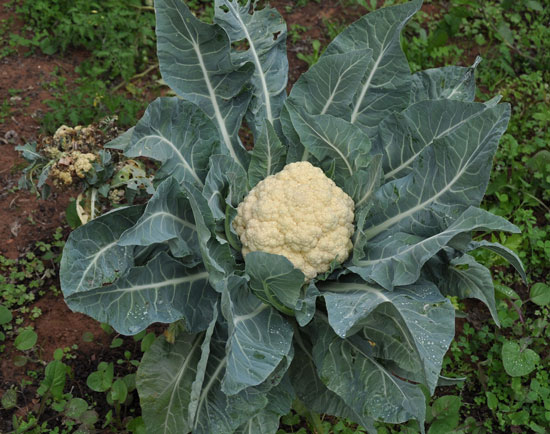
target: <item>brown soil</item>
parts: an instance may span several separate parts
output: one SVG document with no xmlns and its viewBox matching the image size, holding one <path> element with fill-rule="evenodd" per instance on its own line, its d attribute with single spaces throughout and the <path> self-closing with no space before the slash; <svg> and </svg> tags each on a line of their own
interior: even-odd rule
<svg viewBox="0 0 550 434">
<path fill-rule="evenodd" d="M 46 201 L 36 200 L 34 195 L 26 191 L 16 189 L 24 161 L 14 147 L 37 140 L 40 130 L 39 124 L 41 115 L 49 109 L 43 102 L 53 96 L 46 86 L 52 79 L 52 71 L 57 70 L 70 81 L 75 78 L 74 69 L 82 59 L 82 54 L 70 57 L 45 56 L 38 53 L 28 56 L 26 50 L 21 49 L 18 53 L 0 60 L 0 104 L 8 100 L 10 109 L 8 115 L 0 125 L 0 223 L 0 254 L 10 258 L 15 258 L 35 241 L 48 236 L 57 227 L 62 226 L 64 219 L 64 212 L 71 194 L 55 194 Z M 0 0 L 0 21 L 14 16 L 14 12 L 4 6 L 8 1 Z M 11 31 L 18 32 L 23 24 L 15 19 Z"/>
</svg>

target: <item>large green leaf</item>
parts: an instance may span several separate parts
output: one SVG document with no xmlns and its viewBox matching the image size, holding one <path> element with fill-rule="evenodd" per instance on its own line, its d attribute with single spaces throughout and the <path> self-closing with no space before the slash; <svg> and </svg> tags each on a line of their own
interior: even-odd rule
<svg viewBox="0 0 550 434">
<path fill-rule="evenodd" d="M 194 16 L 182 0 L 157 0 L 155 4 L 156 18 L 157 50 L 161 73 L 165 82 L 179 95 L 197 105 L 214 121 L 224 145 L 223 149 L 236 161 L 247 168 L 247 155 L 238 137 L 238 130 L 252 95 L 248 92 L 243 92 L 243 88 L 249 81 L 254 71 L 254 64 L 233 65 L 230 56 L 230 42 L 226 33 L 220 26 L 203 23 Z"/>
<path fill-rule="evenodd" d="M 290 371 L 292 383 L 296 391 L 298 398 L 310 409 L 315 412 L 327 414 L 348 419 L 360 424 L 371 432 L 375 432 L 372 419 L 367 416 L 359 416 L 352 408 L 348 406 L 340 396 L 328 389 L 318 376 L 317 370 L 311 352 L 311 348 L 307 348 L 305 346 L 298 346 L 296 352 Z"/>
<path fill-rule="evenodd" d="M 460 299 L 469 298 L 475 298 L 481 300 L 488 308 L 496 324 L 499 325 L 499 321 L 496 307 L 494 286 L 490 270 L 480 264 L 471 256 L 466 254 L 452 259 L 446 268 L 444 277 L 441 279 L 440 288 L 443 294 L 452 296 L 456 296 Z"/>
<path fill-rule="evenodd" d="M 162 162 L 162 166 L 156 174 L 157 178 L 173 177 L 179 182 L 186 181 L 193 182 L 202 187 L 206 176 L 210 155 L 220 149 L 218 136 L 214 125 L 202 111 L 192 103 L 174 97 L 170 98 L 157 98 L 147 109 L 144 115 L 135 126 L 125 153 L 126 157 L 149 157 Z"/>
<path fill-rule="evenodd" d="M 225 277 L 237 269 L 236 261 L 226 240 L 221 240 L 216 233 L 216 225 L 215 220 L 207 200 L 200 191 L 193 184 L 185 182 L 183 185 L 192 208 L 198 235 L 199 248 L 202 255 L 203 263 L 209 274 L 210 282 L 218 292 L 222 292 L 222 282 Z"/>
<path fill-rule="evenodd" d="M 314 325 L 316 329 L 316 334 L 313 346 L 313 357 L 319 376 L 328 389 L 336 394 L 356 413 L 362 418 L 372 418 L 391 423 L 401 423 L 411 419 L 417 419 L 420 424 L 424 424 L 425 410 L 425 397 L 419 386 L 403 380 L 392 374 L 381 362 L 377 360 L 372 352 L 370 343 L 357 335 L 344 339 L 336 335 L 328 325 L 321 321 L 316 321 Z"/>
<path fill-rule="evenodd" d="M 199 255 L 197 232 L 190 203 L 183 194 L 182 189 L 175 178 L 171 177 L 161 183 L 147 204 L 145 211 L 135 225 L 124 232 L 117 243 L 121 246 L 146 246 L 157 243 L 167 242 L 173 255 L 177 257 L 191 256 L 191 263 L 197 263 L 195 256 Z"/>
<path fill-rule="evenodd" d="M 370 160 L 369 153 L 371 146 L 370 139 L 363 131 L 346 120 L 329 115 L 311 115 L 287 102 L 286 106 L 289 111 L 295 129 L 299 135 L 302 144 L 309 153 L 315 157 L 324 171 L 329 172 L 334 166 L 334 180 L 340 187 L 359 170 L 365 168 Z"/>
<path fill-rule="evenodd" d="M 71 233 L 65 245 L 60 266 L 60 278 L 61 288 L 65 296 L 95 288 L 114 281 L 123 274 L 126 270 L 134 265 L 133 246 L 119 246 L 118 242 L 122 233 L 134 225 L 142 214 L 145 207 L 140 205 L 116 210 L 99 217 L 80 227 Z"/>
<path fill-rule="evenodd" d="M 346 29 L 335 38 L 327 48 L 323 57 L 341 53 L 348 53 L 357 50 L 372 49 L 372 55 L 355 96 L 352 100 L 352 107 L 346 118 L 366 131 L 371 138 L 375 135 L 379 123 L 388 115 L 393 112 L 398 112 L 406 108 L 409 102 L 411 79 L 409 65 L 400 45 L 400 33 L 406 23 L 421 6 L 422 0 L 415 0 L 404 4 L 380 9 L 364 16 Z"/>
<path fill-rule="evenodd" d="M 280 112 L 286 96 L 286 88 L 288 73 L 288 62 L 286 54 L 286 24 L 277 10 L 268 6 L 260 10 L 251 10 L 256 4 L 255 0 L 251 6 L 251 1 L 247 0 L 245 4 L 234 0 L 216 0 L 214 21 L 220 25 L 227 33 L 232 43 L 244 40 L 248 43 L 248 50 L 234 52 L 233 60 L 240 63 L 251 62 L 255 67 L 251 81 L 254 91 L 247 118 L 248 124 L 254 133 L 254 137 L 258 138 L 266 120 L 278 129 Z"/>
<path fill-rule="evenodd" d="M 259 182 L 268 176 L 273 175 L 280 171 L 285 166 L 286 160 L 286 155 L 287 151 L 285 146 L 281 143 L 272 125 L 267 121 L 263 127 L 260 134 L 255 143 L 251 155 L 250 164 L 248 170 L 249 186 L 253 187 Z"/>
<path fill-rule="evenodd" d="M 416 102 L 429 99 L 451 99 L 465 101 L 473 101 L 475 97 L 475 70 L 477 66 L 481 61 L 481 57 L 477 57 L 473 65 L 469 67 L 447 66 L 439 68 L 435 68 L 417 72 L 412 77 L 412 89 L 411 102 Z"/>
<path fill-rule="evenodd" d="M 427 237 L 401 232 L 394 232 L 390 230 L 368 243 L 364 252 L 365 258 L 354 257 L 352 261 L 354 265 L 347 268 L 364 278 L 373 280 L 385 288 L 391 289 L 395 286 L 407 285 L 416 282 L 419 278 L 422 266 L 454 238 L 465 233 L 469 235 L 472 231 L 491 231 L 496 230 L 516 233 L 520 232 L 518 228 L 504 219 L 479 208 L 470 207 L 453 223 L 447 228 L 431 236 Z"/>
<path fill-rule="evenodd" d="M 335 54 L 328 56 L 322 56 L 317 63 L 301 76 L 293 86 L 290 96 L 293 102 L 304 108 L 311 114 L 330 114 L 336 116 L 344 116 L 350 112 L 350 105 L 353 97 L 356 93 L 368 65 L 372 58 L 372 49 L 349 51 L 343 54 Z"/>
<path fill-rule="evenodd" d="M 378 136 L 373 145 L 373 152 L 383 154 L 384 179 L 387 181 L 404 176 L 411 172 L 414 163 L 425 148 L 464 125 L 473 125 L 470 121 L 492 107 L 481 103 L 444 100 L 425 100 L 412 105 L 402 112 L 390 115 L 379 125 Z"/>
<path fill-rule="evenodd" d="M 65 299 L 72 310 L 84 313 L 98 320 L 109 324 L 120 333 L 128 335 L 138 333 L 154 322 L 170 323 L 185 318 L 186 329 L 194 332 L 206 329 L 218 296 L 209 285 L 208 274 L 202 267 L 191 269 L 162 252 L 144 266 L 131 268 L 127 273 L 113 284 L 73 294 Z"/>
<path fill-rule="evenodd" d="M 137 371 L 136 383 L 140 398 L 144 420 L 149 433 L 162 433 L 191 432 L 194 423 L 201 390 L 203 386 L 210 348 L 210 343 L 217 318 L 217 306 L 213 312 L 214 316 L 205 332 L 193 335 L 185 333 L 180 334 L 173 343 L 167 342 L 164 337 L 159 337 L 144 355 Z"/>
<path fill-rule="evenodd" d="M 280 411 L 282 403 L 276 401 L 284 400 L 289 407 L 292 396 L 292 392 L 282 378 L 277 380 L 271 378 L 267 381 L 274 383 L 268 387 L 248 388 L 232 396 L 227 396 L 221 389 L 221 383 L 228 361 L 225 351 L 225 345 L 228 337 L 224 328 L 218 321 L 211 339 L 206 336 L 185 334 L 178 336 L 174 344 L 168 344 L 161 336 L 144 356 L 138 372 L 137 385 L 143 407 L 150 407 L 144 413 L 145 424 L 150 432 L 208 434 L 231 434 L 265 409 L 269 411 Z"/>
<path fill-rule="evenodd" d="M 305 281 L 305 276 L 300 270 L 295 268 L 291 262 L 284 256 L 257 251 L 248 253 L 245 259 L 246 264 L 245 267 L 246 274 L 250 277 L 250 288 L 255 295 L 265 303 L 271 305 L 284 312 L 290 314 L 296 306 L 301 293 L 301 288 Z"/>
<path fill-rule="evenodd" d="M 246 279 L 231 275 L 227 280 L 227 285 L 222 297 L 222 311 L 228 323 L 229 331 L 229 340 L 227 345 L 228 357 L 225 375 L 222 384 L 222 391 L 228 395 L 233 395 L 251 386 L 256 386 L 264 382 L 275 370 L 286 357 L 291 361 L 291 356 L 293 331 L 291 326 L 275 309 L 263 303 L 246 288 Z"/>
<path fill-rule="evenodd" d="M 357 171 L 344 182 L 344 190 L 354 201 L 356 213 L 369 204 L 369 201 L 375 192 L 379 188 L 382 178 L 382 155 L 378 154 L 372 157 L 366 167 Z"/>
<path fill-rule="evenodd" d="M 248 183 L 246 171 L 238 164 L 228 156 L 224 155 L 213 155 L 210 159 L 210 168 L 208 173 L 203 191 L 203 195 L 207 200 L 211 210 L 215 219 L 224 219 L 227 205 L 235 207 L 240 203 L 248 191 Z"/>
<path fill-rule="evenodd" d="M 522 277 L 523 281 L 527 283 L 527 276 L 525 270 L 521 261 L 515 252 L 508 248 L 498 243 L 491 242 L 484 240 L 479 241 L 473 241 L 468 244 L 465 248 L 461 249 L 451 242 L 451 246 L 466 253 L 479 248 L 483 248 L 491 251 L 497 254 L 509 262 L 516 270 L 520 275 Z"/>
<path fill-rule="evenodd" d="M 328 282 L 317 284 L 326 302 L 329 322 L 334 331 L 341 337 L 349 336 L 360 330 L 371 340 L 376 343 L 376 352 L 385 351 L 377 356 L 392 361 L 411 373 L 418 364 L 417 356 L 420 357 L 423 373 L 421 377 L 425 378 L 432 392 L 437 384 L 444 355 L 454 336 L 454 310 L 449 302 L 432 283 L 423 283 L 388 291 L 360 280 L 342 282 Z M 377 314 L 374 318 L 369 318 L 375 310 Z M 389 347 L 392 342 L 394 347 Z"/>
<path fill-rule="evenodd" d="M 492 161 L 498 142 L 506 127 L 510 114 L 509 105 L 501 104 L 486 110 L 479 116 L 437 140 L 416 159 L 412 173 L 403 178 L 393 181 L 382 187 L 376 194 L 377 200 L 367 221 L 365 233 L 369 240 L 391 228 L 395 231 L 418 233 L 420 227 L 430 224 L 431 214 L 434 210 L 456 217 L 470 206 L 478 206 L 486 189 L 489 178 Z"/>
</svg>

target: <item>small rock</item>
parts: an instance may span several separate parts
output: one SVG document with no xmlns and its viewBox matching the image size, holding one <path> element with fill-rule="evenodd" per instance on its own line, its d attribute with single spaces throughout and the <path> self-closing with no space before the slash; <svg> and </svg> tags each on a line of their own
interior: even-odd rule
<svg viewBox="0 0 550 434">
<path fill-rule="evenodd" d="M 4 138 L 8 143 L 12 143 L 12 144 L 17 142 L 19 138 L 18 134 L 14 130 L 10 130 L 5 133 Z"/>
</svg>

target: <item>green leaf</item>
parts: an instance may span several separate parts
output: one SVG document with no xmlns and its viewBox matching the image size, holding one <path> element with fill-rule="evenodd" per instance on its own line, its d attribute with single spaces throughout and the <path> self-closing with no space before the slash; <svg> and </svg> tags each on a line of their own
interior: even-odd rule
<svg viewBox="0 0 550 434">
<path fill-rule="evenodd" d="M 213 319 L 205 332 L 197 335 L 182 334 L 178 336 L 173 344 L 168 343 L 163 337 L 159 337 L 144 355 L 137 372 L 136 384 L 139 392 L 145 424 L 150 432 L 188 432 L 192 429 L 200 392 L 203 387 L 206 367 L 210 349 L 210 342 L 217 317 L 217 311 L 215 309 Z"/>
<path fill-rule="evenodd" d="M 520 275 L 524 282 L 527 282 L 527 276 L 525 270 L 521 261 L 515 252 L 508 248 L 498 243 L 495 243 L 484 240 L 477 242 L 471 242 L 463 252 L 468 252 L 480 248 L 484 248 L 493 252 L 497 254 L 509 262 L 516 270 Z M 456 248 L 458 248 L 453 244 L 451 245 Z"/>
<path fill-rule="evenodd" d="M 113 149 L 119 150 L 124 152 L 128 147 L 130 145 L 134 129 L 133 126 L 116 138 L 104 145 L 104 148 Z"/>
<path fill-rule="evenodd" d="M 125 231 L 119 238 L 118 245 L 123 246 L 130 246 L 134 245 L 147 246 L 157 243 L 168 242 L 172 254 L 177 257 L 190 256 L 189 266 L 199 264 L 200 252 L 198 244 L 197 230 L 189 202 L 183 194 L 183 190 L 173 176 L 162 182 L 148 202 L 145 210 L 135 225 Z"/>
<path fill-rule="evenodd" d="M 255 69 L 253 63 L 233 64 L 230 58 L 230 42 L 226 33 L 220 26 L 206 24 L 197 20 L 182 0 L 157 0 L 155 4 L 156 18 L 157 50 L 162 77 L 167 84 L 180 96 L 200 107 L 213 121 L 219 131 L 224 151 L 245 168 L 249 165 L 247 155 L 238 137 L 238 130 L 251 98 L 251 93 L 241 90 L 249 82 Z M 204 137 L 212 138 L 211 133 Z"/>
<path fill-rule="evenodd" d="M 482 60 L 478 56 L 471 67 L 448 66 L 437 68 L 429 69 L 415 73 L 412 77 L 412 92 L 411 103 L 417 102 L 422 100 L 451 99 L 463 101 L 473 101 L 475 97 L 475 69 Z"/>
<path fill-rule="evenodd" d="M 264 125 L 258 138 L 255 142 L 251 155 L 251 159 L 248 171 L 249 186 L 252 188 L 259 182 L 269 176 L 277 173 L 285 166 L 286 154 L 286 147 L 280 141 L 272 125 L 268 121 Z"/>
<path fill-rule="evenodd" d="M 539 355 L 532 350 L 527 348 L 522 348 L 517 342 L 507 341 L 502 345 L 502 360 L 505 370 L 510 376 L 515 377 L 525 376 L 533 371 L 540 360 Z"/>
<path fill-rule="evenodd" d="M 6 324 L 12 321 L 12 315 L 11 310 L 4 306 L 5 305 L 0 305 L 0 325 Z"/>
<path fill-rule="evenodd" d="M 537 282 L 531 287 L 530 292 L 530 300 L 534 303 L 540 306 L 546 306 L 550 304 L 550 286 L 542 282 Z"/>
<path fill-rule="evenodd" d="M 10 410 L 16 407 L 17 405 L 17 393 L 16 389 L 12 388 L 8 388 L 3 394 L 1 399 L 1 403 L 4 410 Z"/>
<path fill-rule="evenodd" d="M 45 371 L 45 377 L 42 381 L 39 388 L 37 390 L 38 395 L 44 396 L 49 392 L 54 399 L 60 399 L 63 394 L 63 390 L 65 386 L 67 373 L 67 366 L 60 361 L 54 360 L 47 365 Z"/>
<path fill-rule="evenodd" d="M 510 115 L 509 105 L 501 104 L 486 110 L 482 114 L 437 140 L 418 157 L 415 161 L 412 173 L 405 177 L 388 183 L 376 193 L 377 202 L 366 222 L 368 228 L 365 232 L 367 239 L 371 239 L 387 230 L 420 232 L 423 226 L 433 225 L 434 217 L 430 216 L 434 210 L 455 218 L 470 206 L 479 206 L 489 179 L 491 163 L 499 140 L 505 129 Z"/>
<path fill-rule="evenodd" d="M 144 206 L 136 206 L 118 209 L 97 218 L 85 225 L 80 227 L 71 233 L 65 245 L 60 266 L 60 281 L 63 294 L 67 297 L 74 293 L 88 290 L 116 280 L 134 264 L 133 252 L 134 246 L 121 246 L 117 244 L 121 234 L 135 224 L 143 212 Z"/>
<path fill-rule="evenodd" d="M 248 183 L 246 171 L 229 157 L 225 155 L 213 155 L 210 159 L 210 168 L 208 173 L 203 191 L 203 195 L 207 200 L 213 215 L 216 220 L 220 220 L 224 219 L 227 205 L 235 207 L 240 203 L 248 191 Z"/>
<path fill-rule="evenodd" d="M 367 244 L 364 259 L 352 258 L 354 266 L 347 266 L 350 270 L 360 275 L 364 279 L 372 279 L 385 288 L 391 289 L 395 286 L 407 285 L 416 282 L 419 278 L 422 266 L 454 238 L 465 233 L 469 234 L 473 231 L 481 231 L 500 230 L 518 233 L 519 229 L 504 219 L 479 208 L 470 207 L 453 223 L 448 228 L 428 237 L 424 237 L 407 233 L 388 231 Z"/>
<path fill-rule="evenodd" d="M 432 394 L 438 382 L 444 356 L 454 336 L 454 309 L 447 298 L 442 296 L 435 286 L 429 282 L 388 291 L 376 286 L 359 280 L 351 281 L 318 283 L 318 287 L 326 303 L 329 323 L 338 336 L 344 338 L 358 332 L 374 343 L 373 351 L 377 356 L 394 362 L 409 373 L 420 373 L 419 381 L 427 382 Z"/>
<path fill-rule="evenodd" d="M 302 285 L 301 294 L 294 310 L 294 314 L 298 323 L 301 327 L 305 327 L 313 318 L 316 310 L 316 302 L 317 298 L 320 294 L 316 286 L 312 281 L 306 287 Z"/>
<path fill-rule="evenodd" d="M 37 333 L 34 330 L 26 329 L 19 333 L 17 337 L 14 342 L 14 346 L 21 351 L 26 351 L 32 348 L 36 344 L 38 337 Z"/>
<path fill-rule="evenodd" d="M 255 10 L 256 4 L 249 0 L 243 5 L 239 1 L 223 0 L 215 0 L 214 21 L 224 29 L 232 43 L 244 40 L 248 41 L 248 49 L 244 51 L 232 51 L 232 60 L 239 65 L 249 62 L 254 64 L 254 72 L 251 78 L 251 83 L 253 87 L 253 96 L 247 114 L 247 122 L 254 134 L 257 139 L 267 120 L 275 129 L 279 129 L 279 118 L 281 109 L 286 96 L 286 90 L 288 71 L 288 62 L 286 54 L 286 41 L 287 31 L 285 22 L 277 10 L 268 6 L 260 10 Z"/>
<path fill-rule="evenodd" d="M 84 412 L 88 410 L 88 403 L 84 399 L 80 398 L 72 398 L 68 403 L 65 411 L 65 415 L 70 418 L 77 420 L 79 420 Z"/>
<path fill-rule="evenodd" d="M 466 254 L 451 260 L 445 276 L 440 283 L 440 289 L 444 295 L 458 296 L 460 299 L 467 298 L 475 298 L 480 300 L 488 307 L 492 317 L 496 324 L 500 325 L 496 308 L 494 286 L 490 271 L 482 265 L 476 262 L 472 256 Z"/>
<path fill-rule="evenodd" d="M 378 125 L 389 113 L 402 111 L 409 102 L 410 72 L 409 65 L 400 45 L 400 33 L 405 24 L 420 7 L 423 2 L 416 0 L 404 4 L 377 10 L 363 17 L 351 25 L 337 36 L 327 48 L 322 57 L 358 50 L 372 49 L 372 57 L 368 64 L 354 98 L 347 118 L 351 123 L 361 127 L 372 138 L 376 133 Z"/>
<path fill-rule="evenodd" d="M 113 382 L 114 374 L 114 367 L 113 363 L 102 362 L 98 367 L 98 370 L 90 374 L 87 379 L 87 384 L 89 388 L 96 392 L 104 392 L 108 391 L 111 387 Z"/>
<path fill-rule="evenodd" d="M 111 390 L 111 395 L 113 400 L 122 403 L 125 401 L 128 395 L 128 391 L 127 386 L 124 380 L 120 378 L 117 378 L 112 385 Z"/>
<path fill-rule="evenodd" d="M 258 251 L 247 253 L 245 260 L 245 270 L 247 275 L 250 276 L 250 288 L 255 295 L 265 303 L 273 306 L 285 313 L 291 313 L 297 303 L 300 296 L 300 290 L 305 281 L 305 276 L 300 270 L 296 269 L 293 265 L 286 257 Z"/>
<path fill-rule="evenodd" d="M 366 69 L 372 58 L 372 49 L 362 49 L 328 56 L 322 56 L 307 72 L 303 73 L 293 86 L 290 97 L 294 103 L 304 108 L 311 114 L 328 114 L 336 116 L 341 116 L 349 113 L 350 102 L 356 93 Z"/>
<path fill-rule="evenodd" d="M 415 161 L 427 147 L 450 135 L 462 126 L 475 125 L 471 121 L 493 107 L 486 104 L 451 100 L 424 100 L 410 106 L 402 112 L 392 114 L 382 121 L 379 127 L 379 134 L 373 145 L 373 152 L 383 153 L 383 162 L 384 178 L 386 182 L 406 175 L 412 171 Z"/>
<path fill-rule="evenodd" d="M 222 391 L 228 395 L 234 395 L 248 387 L 260 385 L 272 374 L 285 358 L 291 360 L 293 330 L 290 324 L 273 308 L 263 303 L 246 289 L 246 279 L 230 276 L 227 281 L 227 285 L 222 298 L 222 311 L 228 323 L 229 331 L 229 339 L 227 345 L 228 357 L 225 375 L 221 384 Z"/>
<path fill-rule="evenodd" d="M 347 179 L 353 176 L 355 172 L 366 167 L 369 162 L 370 141 L 368 137 L 361 129 L 342 119 L 328 115 L 320 115 L 312 116 L 288 103 L 286 106 L 289 111 L 294 127 L 299 135 L 302 143 L 306 150 L 318 160 L 321 167 L 326 173 L 331 166 L 335 165 L 334 181 L 340 186 L 344 186 Z"/>
<path fill-rule="evenodd" d="M 369 204 L 370 199 L 373 197 L 373 193 L 379 188 L 382 177 L 382 156 L 378 154 L 372 157 L 365 169 L 361 169 L 356 172 L 344 182 L 344 191 L 354 200 L 356 213 Z M 357 225 L 358 229 L 361 226 Z"/>
<path fill-rule="evenodd" d="M 125 151 L 126 157 L 149 157 L 161 162 L 162 166 L 156 173 L 156 178 L 161 179 L 171 176 L 180 183 L 184 181 L 192 182 L 202 188 L 206 176 L 210 155 L 219 152 L 220 147 L 218 135 L 215 126 L 204 113 L 192 103 L 173 97 L 158 98 L 149 105 L 145 113 L 135 127 L 129 144 Z"/>
<path fill-rule="evenodd" d="M 75 293 L 65 299 L 71 309 L 84 313 L 102 322 L 107 322 L 120 333 L 128 335 L 138 333 L 154 322 L 170 323 L 184 318 L 187 329 L 194 332 L 203 330 L 207 327 L 217 296 L 209 285 L 209 276 L 202 266 L 190 269 L 162 252 L 145 266 L 131 268 L 126 275 L 113 284 L 83 292 Z"/>
<path fill-rule="evenodd" d="M 269 403 L 265 393 L 252 388 L 246 389 L 230 397 L 226 396 L 221 390 L 221 383 L 227 363 L 225 352 L 225 344 L 227 337 L 221 327 L 214 331 L 216 318 L 214 318 L 206 332 L 196 335 L 182 334 L 177 337 L 174 344 L 167 343 L 163 337 L 159 338 L 144 356 L 138 370 L 137 384 L 143 411 L 143 416 L 148 432 L 153 433 L 180 432 L 191 432 L 199 434 L 230 434 L 264 408 Z"/>
<path fill-rule="evenodd" d="M 338 417 L 349 419 L 361 425 L 369 430 L 369 432 L 376 432 L 373 425 L 373 420 L 367 416 L 359 416 L 353 409 L 347 405 L 341 397 L 326 387 L 321 380 L 318 375 L 311 350 L 305 347 L 301 338 L 299 338 L 300 346 L 297 346 L 296 353 L 291 366 L 290 371 L 291 380 L 299 399 L 310 409 L 318 413 L 329 414 Z"/>
<path fill-rule="evenodd" d="M 213 287 L 219 292 L 223 290 L 220 286 L 225 277 L 230 274 L 237 268 L 233 254 L 227 242 L 219 240 L 216 234 L 216 227 L 215 220 L 206 198 L 203 195 L 193 184 L 185 183 L 183 185 L 192 208 L 198 233 L 198 240 L 204 266 L 208 272 L 210 281 Z"/>
<path fill-rule="evenodd" d="M 356 336 L 351 338 L 343 339 L 336 335 L 328 325 L 318 321 L 314 325 L 316 329 L 316 336 L 313 347 L 313 356 L 319 376 L 328 388 L 341 397 L 350 408 L 361 417 L 373 418 L 390 423 L 401 423 L 411 419 L 416 419 L 422 425 L 425 417 L 425 400 L 424 395 L 419 386 L 400 379 L 376 359 L 371 350 L 371 346 L 367 341 Z"/>
<path fill-rule="evenodd" d="M 41 154 L 37 150 L 37 142 L 31 142 L 24 145 L 19 145 L 15 147 L 16 151 L 22 152 L 22 157 L 26 160 L 31 162 L 43 161 L 47 159 Z"/>
<path fill-rule="evenodd" d="M 459 414 L 461 403 L 461 399 L 457 396 L 447 395 L 439 398 L 432 404 L 431 411 L 433 419 L 427 434 L 446 434 L 451 432 L 458 426 L 460 414 Z"/>
</svg>

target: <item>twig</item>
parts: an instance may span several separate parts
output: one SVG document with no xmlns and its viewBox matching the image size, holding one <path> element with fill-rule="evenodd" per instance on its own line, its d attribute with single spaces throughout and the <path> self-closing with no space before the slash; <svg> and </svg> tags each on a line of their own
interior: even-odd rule
<svg viewBox="0 0 550 434">
<path fill-rule="evenodd" d="M 134 80 L 142 77 L 148 74 L 159 67 L 159 63 L 154 63 L 156 64 L 152 65 L 142 72 L 137 74 L 132 77 L 127 81 L 123 81 L 117 85 L 113 88 L 112 87 L 112 92 L 116 92 L 117 91 L 125 85 L 130 82 Z"/>
</svg>

